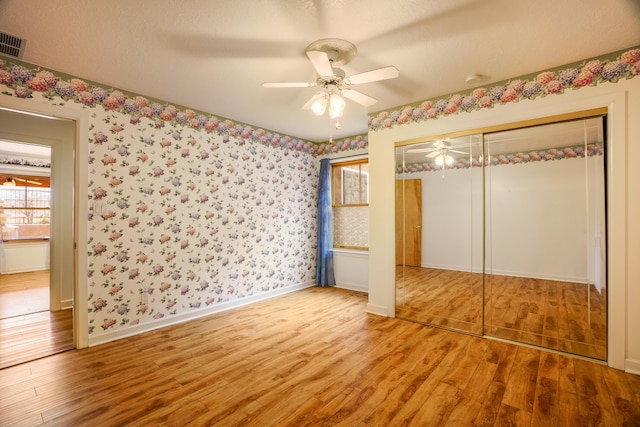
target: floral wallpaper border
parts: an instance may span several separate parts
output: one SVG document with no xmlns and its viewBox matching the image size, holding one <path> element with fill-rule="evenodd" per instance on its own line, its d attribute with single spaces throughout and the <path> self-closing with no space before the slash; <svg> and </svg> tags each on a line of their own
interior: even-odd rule
<svg viewBox="0 0 640 427">
<path fill-rule="evenodd" d="M 11 90 L 0 92 L 5 95 L 21 98 L 31 98 L 34 92 L 38 92 L 51 101 L 74 102 L 92 108 L 100 105 L 106 110 L 128 114 L 131 124 L 138 124 L 143 116 L 152 120 L 156 129 L 162 128 L 166 125 L 190 127 L 195 130 L 203 129 L 208 133 L 214 132 L 225 137 L 225 143 L 232 137 L 247 141 L 259 142 L 264 145 L 313 154 L 319 153 L 316 143 L 303 140 L 258 128 L 189 109 L 181 109 L 171 104 L 151 100 L 147 97 L 135 95 L 129 96 L 117 89 L 108 89 L 82 79 L 72 77 L 66 80 L 59 74 L 43 68 L 18 61 L 8 62 L 0 58 L 0 83 Z"/>
<path fill-rule="evenodd" d="M 10 165 L 25 166 L 43 168 L 51 168 L 51 161 L 37 160 L 14 156 L 8 156 L 4 155 L 0 157 L 0 164 Z"/>
<path fill-rule="evenodd" d="M 559 148 L 552 148 L 544 150 L 537 150 L 526 153 L 521 152 L 494 156 L 484 162 L 484 166 L 495 166 L 513 164 L 520 164 L 568 159 L 573 158 L 581 158 L 595 156 L 602 156 L 604 152 L 602 144 L 588 144 L 586 147 L 582 145 Z M 443 170 L 443 165 L 439 165 L 434 161 L 424 163 L 417 163 L 396 167 L 396 173 L 413 173 L 439 171 Z M 479 167 L 483 164 L 479 155 L 478 157 L 461 159 L 455 164 L 446 167 L 446 169 L 465 169 L 473 167 Z"/>
<path fill-rule="evenodd" d="M 29 99 L 34 92 L 41 92 L 47 99 L 81 103 L 89 107 L 101 105 L 108 110 L 114 110 L 128 114 L 132 124 L 138 123 L 143 116 L 152 119 L 156 128 L 163 128 L 167 122 L 197 129 L 205 129 L 208 133 L 215 132 L 221 135 L 260 142 L 265 145 L 310 153 L 314 155 L 326 155 L 339 152 L 362 149 L 368 146 L 368 135 L 359 135 L 319 144 L 299 139 L 188 109 L 180 109 L 173 105 L 150 100 L 146 97 L 133 95 L 129 96 L 118 90 L 105 88 L 78 78 L 65 79 L 46 69 L 17 61 L 9 63 L 0 58 L 0 83 L 12 90 L 1 92 L 6 95 Z M 640 74 L 640 48 L 633 48 L 622 52 L 613 59 L 609 59 L 605 56 L 585 61 L 553 71 L 543 71 L 529 78 L 525 77 L 513 79 L 491 87 L 480 87 L 468 92 L 456 93 L 444 98 L 427 100 L 395 110 L 379 112 L 368 117 L 368 131 L 376 131 L 394 126 L 420 122 L 462 112 L 470 112 L 527 99 L 531 100 L 553 94 L 560 94 L 569 89 L 576 89 L 635 77 Z"/>
<path fill-rule="evenodd" d="M 529 78 L 525 77 L 513 79 L 491 87 L 479 87 L 469 92 L 457 93 L 444 98 L 423 101 L 418 104 L 403 107 L 397 110 L 380 112 L 368 117 L 369 131 L 376 131 L 401 125 L 420 122 L 463 112 L 470 112 L 493 107 L 495 105 L 511 103 L 526 99 L 531 100 L 549 95 L 560 94 L 569 89 L 576 89 L 608 82 L 616 82 L 621 79 L 629 79 L 640 75 L 640 48 L 632 48 L 621 53 L 613 59 L 608 59 L 604 56 L 599 59 L 593 59 L 553 71 L 543 71 Z"/>
</svg>

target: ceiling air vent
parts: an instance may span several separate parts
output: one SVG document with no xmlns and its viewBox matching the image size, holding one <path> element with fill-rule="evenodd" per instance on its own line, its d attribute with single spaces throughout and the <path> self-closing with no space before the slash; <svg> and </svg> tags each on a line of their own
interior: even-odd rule
<svg viewBox="0 0 640 427">
<path fill-rule="evenodd" d="M 22 58 L 26 44 L 26 40 L 17 37 L 6 33 L 0 32 L 0 54 L 5 54 L 17 58 Z"/>
</svg>

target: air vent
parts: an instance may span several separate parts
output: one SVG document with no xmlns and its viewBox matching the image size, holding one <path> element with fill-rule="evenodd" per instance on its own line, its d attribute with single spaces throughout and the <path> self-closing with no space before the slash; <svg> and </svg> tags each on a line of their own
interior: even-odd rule
<svg viewBox="0 0 640 427">
<path fill-rule="evenodd" d="M 17 58 L 22 58 L 26 44 L 26 40 L 17 37 L 6 33 L 0 32 L 0 54 L 5 54 Z"/>
</svg>

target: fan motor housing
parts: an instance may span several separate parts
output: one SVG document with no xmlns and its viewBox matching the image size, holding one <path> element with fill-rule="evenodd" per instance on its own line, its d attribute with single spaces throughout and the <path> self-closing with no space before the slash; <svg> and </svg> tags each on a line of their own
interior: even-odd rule
<svg viewBox="0 0 640 427">
<path fill-rule="evenodd" d="M 333 68 L 334 75 L 330 76 L 319 76 L 316 81 L 317 86 L 325 88 L 331 86 L 340 87 L 344 80 L 345 76 L 345 72 L 338 68 Z"/>
</svg>

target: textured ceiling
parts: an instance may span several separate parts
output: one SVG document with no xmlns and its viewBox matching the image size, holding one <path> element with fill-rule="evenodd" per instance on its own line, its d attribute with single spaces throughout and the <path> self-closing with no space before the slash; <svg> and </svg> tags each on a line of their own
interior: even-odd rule
<svg viewBox="0 0 640 427">
<path fill-rule="evenodd" d="M 469 89 L 464 80 L 469 73 L 482 73 L 490 78 L 483 85 L 640 45 L 640 0 L 397 0 L 189 0 L 113 0 L 102 2 L 75 0 L 40 1 L 0 0 L 0 30 L 29 40 L 22 60 L 117 88 L 313 141 L 324 141 L 367 132 L 367 114 Z M 343 69 L 348 75 L 390 65 L 396 66 L 401 74 L 397 79 L 360 85 L 356 88 L 380 101 L 367 109 L 348 100 L 340 130 L 334 130 L 327 119 L 300 109 L 315 92 L 314 88 L 265 89 L 260 84 L 266 81 L 315 81 L 315 73 L 303 50 L 313 41 L 327 37 L 342 38 L 356 44 L 359 53 Z"/>
</svg>

